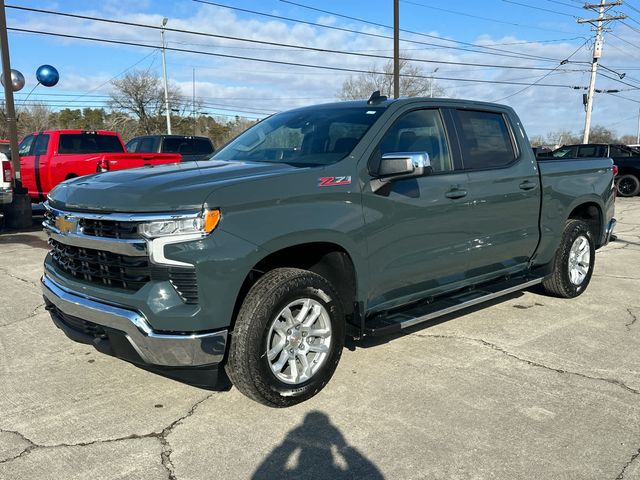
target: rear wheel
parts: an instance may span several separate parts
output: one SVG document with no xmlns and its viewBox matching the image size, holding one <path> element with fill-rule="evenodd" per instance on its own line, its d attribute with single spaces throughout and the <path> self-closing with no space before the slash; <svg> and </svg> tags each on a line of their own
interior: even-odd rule
<svg viewBox="0 0 640 480">
<path fill-rule="evenodd" d="M 637 195 L 640 191 L 640 180 L 635 175 L 629 174 L 625 174 L 617 177 L 615 182 L 619 195 L 623 197 L 631 197 Z"/>
<path fill-rule="evenodd" d="M 317 393 L 328 383 L 339 361 L 344 343 L 344 313 L 334 288 L 326 279 L 312 272 L 289 268 L 280 268 L 267 273 L 251 288 L 240 309 L 230 341 L 229 359 L 225 368 L 234 385 L 245 395 L 263 404 L 274 407 L 287 407 L 309 399 Z"/>
<path fill-rule="evenodd" d="M 576 297 L 584 292 L 590 281 L 593 272 L 595 260 L 595 245 L 592 233 L 587 223 L 581 220 L 572 219 L 567 221 L 560 244 L 553 261 L 553 273 L 543 281 L 543 286 L 546 292 L 559 297 L 568 298 Z"/>
</svg>

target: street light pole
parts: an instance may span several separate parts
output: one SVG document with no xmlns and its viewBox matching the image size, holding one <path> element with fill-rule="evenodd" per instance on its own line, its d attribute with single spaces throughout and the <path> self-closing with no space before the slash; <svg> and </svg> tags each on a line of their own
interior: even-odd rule
<svg viewBox="0 0 640 480">
<path fill-rule="evenodd" d="M 168 22 L 168 18 L 164 17 L 162 23 L 161 35 L 162 43 L 162 50 L 161 48 L 162 56 L 163 75 L 164 85 L 164 92 L 165 106 L 167 129 L 167 134 L 171 136 L 171 119 L 170 115 L 171 111 L 169 105 L 167 75 L 165 55 L 165 39 L 164 35 L 165 31 L 164 28 Z"/>
<path fill-rule="evenodd" d="M 434 74 L 438 71 L 439 67 L 437 67 L 431 72 L 430 77 L 430 84 L 429 82 L 430 90 L 430 98 L 433 98 L 433 90 Z"/>
<path fill-rule="evenodd" d="M 399 0 L 394 0 L 394 70 L 393 74 L 394 86 L 394 98 L 399 98 L 400 94 L 400 81 L 399 72 L 400 68 L 399 55 Z"/>
</svg>

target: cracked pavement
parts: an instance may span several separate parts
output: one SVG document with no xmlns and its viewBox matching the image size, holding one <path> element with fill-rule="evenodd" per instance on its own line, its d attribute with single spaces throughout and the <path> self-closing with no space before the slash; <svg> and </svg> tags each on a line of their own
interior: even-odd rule
<svg viewBox="0 0 640 480">
<path fill-rule="evenodd" d="M 172 480 L 234 478 L 277 479 L 311 478 L 464 479 L 640 479 L 640 307 L 640 198 L 617 200 L 617 241 L 598 251 L 594 276 L 586 294 L 567 301 L 545 296 L 534 289 L 415 328 L 405 334 L 357 344 L 355 350 L 346 350 L 334 378 L 320 394 L 304 404 L 285 410 L 269 409 L 246 399 L 234 389 L 229 392 L 208 392 L 157 376 L 68 340 L 50 321 L 37 286 L 46 249 L 45 236 L 37 230 L 18 233 L 0 232 L 0 423 L 0 479 L 168 479 Z"/>
</svg>

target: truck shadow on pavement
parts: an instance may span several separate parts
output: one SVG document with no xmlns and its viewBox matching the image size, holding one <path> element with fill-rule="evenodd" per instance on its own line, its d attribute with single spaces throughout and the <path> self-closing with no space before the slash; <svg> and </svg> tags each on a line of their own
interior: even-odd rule
<svg viewBox="0 0 640 480">
<path fill-rule="evenodd" d="M 285 438 L 269 455 L 256 470 L 252 476 L 252 480 L 327 479 L 342 479 L 365 478 L 369 480 L 381 480 L 385 478 L 377 467 L 354 447 L 349 445 L 338 428 L 332 424 L 328 416 L 324 413 L 317 411 L 311 411 L 306 416 L 302 424 L 289 432 Z"/>
</svg>

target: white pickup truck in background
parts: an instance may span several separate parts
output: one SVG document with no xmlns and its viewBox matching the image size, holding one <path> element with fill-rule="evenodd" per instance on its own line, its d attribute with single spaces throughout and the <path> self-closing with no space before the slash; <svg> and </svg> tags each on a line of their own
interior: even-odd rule
<svg viewBox="0 0 640 480">
<path fill-rule="evenodd" d="M 11 203 L 13 198 L 12 177 L 11 163 L 6 154 L 4 153 L 0 153 L 0 207 L 7 204 Z"/>
</svg>

